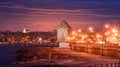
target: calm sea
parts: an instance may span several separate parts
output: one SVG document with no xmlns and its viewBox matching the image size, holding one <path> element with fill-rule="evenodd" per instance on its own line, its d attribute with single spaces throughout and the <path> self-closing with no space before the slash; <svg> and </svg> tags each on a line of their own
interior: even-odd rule
<svg viewBox="0 0 120 67">
<path fill-rule="evenodd" d="M 15 52 L 20 49 L 25 48 L 25 46 L 0 46 L 0 64 L 8 64 L 16 60 L 16 53 Z"/>
</svg>

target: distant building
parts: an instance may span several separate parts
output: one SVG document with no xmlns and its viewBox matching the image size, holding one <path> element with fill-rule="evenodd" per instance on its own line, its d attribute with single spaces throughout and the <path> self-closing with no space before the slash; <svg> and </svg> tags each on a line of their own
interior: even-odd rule
<svg viewBox="0 0 120 67">
<path fill-rule="evenodd" d="M 25 25 L 22 31 L 24 33 L 29 33 L 31 31 L 27 30 L 26 26 Z"/>
<path fill-rule="evenodd" d="M 66 21 L 62 21 L 58 27 L 57 30 L 57 40 L 59 43 L 59 47 L 69 47 L 68 42 L 67 44 L 69 34 L 71 29 L 71 27 Z"/>
</svg>

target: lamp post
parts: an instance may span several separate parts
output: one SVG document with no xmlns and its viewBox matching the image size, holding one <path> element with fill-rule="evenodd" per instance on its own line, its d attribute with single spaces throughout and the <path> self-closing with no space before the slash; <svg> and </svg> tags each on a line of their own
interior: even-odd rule
<svg viewBox="0 0 120 67">
<path fill-rule="evenodd" d="M 119 56 L 118 67 L 120 67 L 120 54 Z"/>
<path fill-rule="evenodd" d="M 104 55 L 103 51 L 105 42 L 104 40 L 101 41 L 102 49 L 102 57 Z"/>
<path fill-rule="evenodd" d="M 119 57 L 119 65 L 120 63 L 120 55 Z"/>
<path fill-rule="evenodd" d="M 101 53 L 103 57 L 103 55 L 103 51 L 105 42 L 102 35 L 98 35 L 96 36 L 100 39 L 100 43 L 102 46 L 101 50 L 102 52 L 102 53 Z"/>
<path fill-rule="evenodd" d="M 102 57 L 103 55 L 103 41 L 102 43 Z"/>
</svg>

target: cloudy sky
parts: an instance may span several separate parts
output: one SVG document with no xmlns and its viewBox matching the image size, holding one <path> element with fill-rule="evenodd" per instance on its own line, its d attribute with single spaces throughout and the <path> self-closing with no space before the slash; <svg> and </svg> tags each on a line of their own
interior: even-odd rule
<svg viewBox="0 0 120 67">
<path fill-rule="evenodd" d="M 120 0 L 0 0 L 0 31 L 10 30 L 11 31 L 16 31 L 20 30 L 25 26 L 32 31 L 50 31 L 56 29 L 59 24 L 62 20 L 66 20 L 73 28 L 73 29 L 86 28 L 89 26 L 94 26 L 95 28 L 100 27 L 105 23 L 109 23 L 113 24 L 115 23 L 119 24 L 120 22 Z"/>
</svg>

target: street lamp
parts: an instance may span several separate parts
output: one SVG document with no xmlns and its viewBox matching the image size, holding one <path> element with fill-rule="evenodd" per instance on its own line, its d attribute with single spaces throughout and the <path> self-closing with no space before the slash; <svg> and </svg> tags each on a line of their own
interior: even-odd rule
<svg viewBox="0 0 120 67">
<path fill-rule="evenodd" d="M 83 30 L 79 29 L 78 32 L 81 32 Z"/>
<path fill-rule="evenodd" d="M 88 28 L 89 32 L 94 32 L 93 29 L 94 31 L 93 27 L 90 27 Z"/>
<path fill-rule="evenodd" d="M 113 34 L 114 33 L 117 33 L 118 32 L 117 29 L 112 29 Z"/>
<path fill-rule="evenodd" d="M 105 29 L 107 29 L 111 26 L 108 24 L 103 25 L 105 26 Z"/>
</svg>

